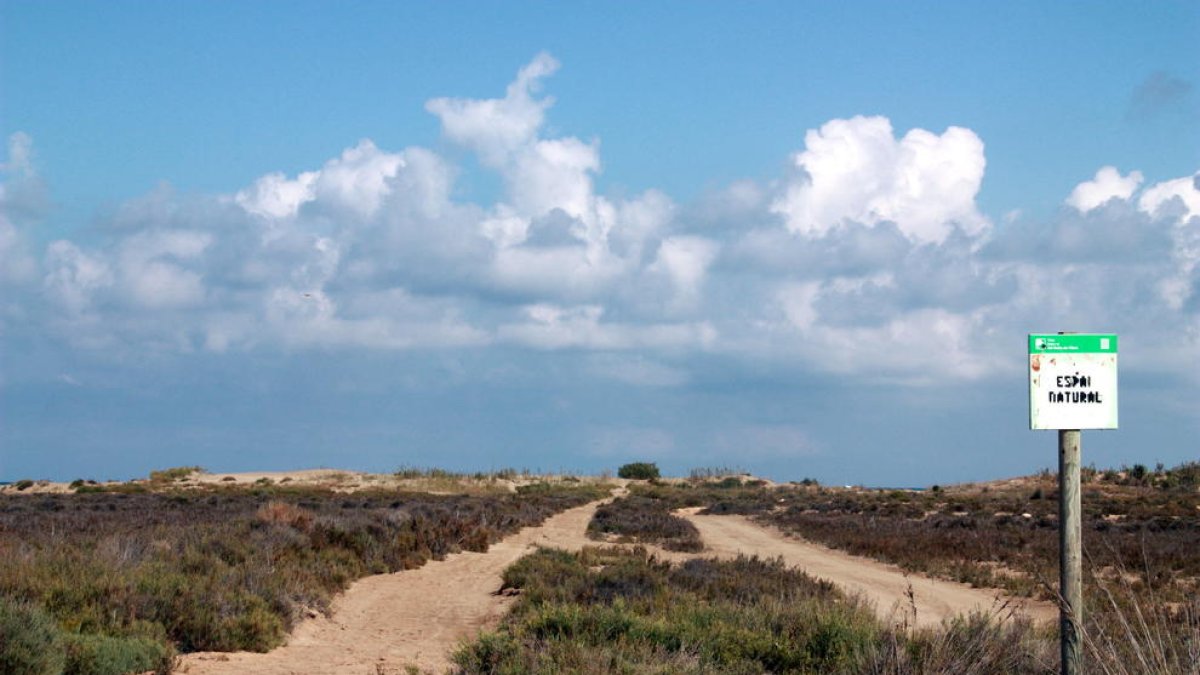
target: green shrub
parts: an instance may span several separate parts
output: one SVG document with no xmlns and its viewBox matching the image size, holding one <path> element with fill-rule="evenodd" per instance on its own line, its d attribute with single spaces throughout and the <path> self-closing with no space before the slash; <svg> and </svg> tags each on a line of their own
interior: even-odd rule
<svg viewBox="0 0 1200 675">
<path fill-rule="evenodd" d="M 199 466 L 179 466 L 157 471 L 150 471 L 149 478 L 152 482 L 161 483 L 166 483 L 182 481 L 194 473 L 201 473 L 205 470 Z"/>
<path fill-rule="evenodd" d="M 655 463 L 636 462 L 625 464 L 618 469 L 618 477 L 626 479 L 652 480 L 660 477 L 659 469 Z"/>
<path fill-rule="evenodd" d="M 34 481 L 27 479 L 21 479 L 16 482 L 15 486 L 17 490 L 21 491 L 25 490 L 34 485 Z"/>
<path fill-rule="evenodd" d="M 8 599 L 0 598 L 0 672 L 9 675 L 57 675 L 63 672 L 64 662 L 61 634 L 57 626 L 43 611 L 30 605 L 20 604 Z"/>
<path fill-rule="evenodd" d="M 68 634 L 65 638 L 65 648 L 66 664 L 63 675 L 123 675 L 127 673 L 143 673 L 149 671 L 160 673 L 170 672 L 174 655 L 170 647 L 152 639 L 143 637 L 116 637 L 92 634 Z"/>
</svg>

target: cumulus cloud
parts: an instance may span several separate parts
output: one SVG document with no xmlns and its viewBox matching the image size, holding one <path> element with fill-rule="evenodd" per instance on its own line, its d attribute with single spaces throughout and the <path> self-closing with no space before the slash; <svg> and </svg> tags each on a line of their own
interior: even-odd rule
<svg viewBox="0 0 1200 675">
<path fill-rule="evenodd" d="M 1158 183 L 1146 189 L 1138 200 L 1139 208 L 1149 214 L 1157 216 L 1175 216 L 1181 223 L 1200 216 L 1200 173 L 1191 176 L 1179 178 Z"/>
<path fill-rule="evenodd" d="M 24 284 L 32 279 L 36 272 L 36 263 L 29 246 L 28 230 L 40 219 L 48 204 L 48 195 L 44 184 L 33 165 L 33 138 L 22 132 L 15 132 L 8 139 L 6 160 L 0 166 L 0 176 L 3 180 L 0 184 L 0 286 Z"/>
<path fill-rule="evenodd" d="M 799 174 L 772 205 L 772 210 L 784 217 L 789 230 L 810 236 L 821 236 L 850 222 L 873 224 L 892 222 L 912 241 L 938 243 L 944 241 L 956 227 L 974 236 L 985 233 L 989 221 L 977 211 L 974 200 L 982 181 L 985 165 L 983 142 L 971 130 L 952 126 L 940 135 L 921 129 L 912 129 L 897 141 L 888 118 L 856 116 L 850 119 L 836 119 L 806 133 L 805 149 L 792 157 Z"/>
<path fill-rule="evenodd" d="M 528 146 L 543 123 L 545 112 L 553 103 L 552 97 L 538 99 L 533 96 L 541 88 L 541 81 L 558 70 L 560 63 L 547 53 L 541 53 L 519 71 L 515 80 L 508 86 L 505 98 L 480 100 L 451 98 L 436 98 L 426 103 L 426 109 L 441 119 L 444 134 L 450 139 L 477 152 L 482 161 L 496 168 L 502 167 L 518 149 Z"/>
<path fill-rule="evenodd" d="M 662 241 L 655 260 L 650 267 L 650 271 L 664 274 L 669 280 L 675 292 L 674 303 L 684 307 L 692 307 L 699 301 L 708 269 L 715 259 L 719 249 L 719 245 L 710 240 L 693 236 L 673 236 Z"/>
<path fill-rule="evenodd" d="M 1093 180 L 1083 182 L 1076 186 L 1066 201 L 1068 205 L 1083 213 L 1089 212 L 1114 199 L 1121 200 L 1128 200 L 1143 181 L 1143 177 L 1140 171 L 1132 171 L 1124 178 L 1115 167 L 1105 166 L 1098 170 Z"/>
<path fill-rule="evenodd" d="M 49 297 L 55 301 L 70 315 L 81 315 L 91 309 L 92 301 L 95 296 L 113 285 L 113 273 L 107 260 L 100 256 L 87 253 L 69 241 L 60 240 L 50 243 L 46 255 L 46 267 L 48 271 L 43 282 Z"/>
<path fill-rule="evenodd" d="M 364 219 L 372 217 L 392 190 L 391 182 L 406 164 L 402 155 L 380 151 L 369 139 L 364 139 L 354 147 L 346 149 L 340 157 L 330 160 L 318 171 L 303 172 L 292 180 L 279 173 L 267 174 L 236 194 L 233 199 L 249 212 L 268 218 L 278 219 L 294 217 L 303 205 L 318 201 L 324 208 L 340 213 L 347 213 Z"/>
<path fill-rule="evenodd" d="M 1170 234 L 1173 243 L 1172 254 L 1173 269 L 1171 274 L 1159 282 L 1159 293 L 1172 309 L 1181 310 L 1190 302 L 1196 302 L 1200 295 L 1200 172 L 1191 176 L 1161 182 L 1146 189 L 1137 201 L 1139 209 L 1154 218 L 1162 219 L 1171 225 Z"/>
<path fill-rule="evenodd" d="M 179 196 L 166 185 L 119 206 L 90 243 L 56 240 L 25 263 L 32 291 L 18 296 L 48 331 L 74 344 L 119 349 L 230 352 L 259 349 L 385 350 L 459 348 L 565 352 L 586 376 L 633 386 L 674 388 L 694 381 L 688 358 L 699 355 L 884 383 L 976 382 L 1019 366 L 1011 336 L 1042 329 L 1137 331 L 1148 325 L 1186 337 L 1176 353 L 1197 353 L 1197 266 L 1200 261 L 1200 177 L 1188 176 L 1144 186 L 1141 172 L 1104 167 L 1065 198 L 1069 207 L 1040 222 L 1018 217 L 995 229 L 975 205 L 986 165 L 983 142 L 970 129 L 910 130 L 898 137 L 887 117 L 838 118 L 810 131 L 792 156 L 793 171 L 769 181 L 737 181 L 680 206 L 658 189 L 620 198 L 599 192 L 596 179 L 603 167 L 600 141 L 552 135 L 545 124 L 554 100 L 539 93 L 559 64 L 544 53 L 522 68 L 498 99 L 437 98 L 426 104 L 448 141 L 478 155 L 480 165 L 497 176 L 504 190 L 491 204 L 462 201 L 455 189 L 461 167 L 432 149 L 414 146 L 392 151 L 362 139 L 322 164 L 290 176 L 273 171 L 226 195 Z M 10 138 L 0 226 L 0 253 L 6 275 L 17 268 L 33 191 L 14 201 L 15 185 L 35 180 L 29 138 Z M 767 427 L 755 431 L 758 445 L 787 449 L 806 446 L 802 433 Z"/>
</svg>

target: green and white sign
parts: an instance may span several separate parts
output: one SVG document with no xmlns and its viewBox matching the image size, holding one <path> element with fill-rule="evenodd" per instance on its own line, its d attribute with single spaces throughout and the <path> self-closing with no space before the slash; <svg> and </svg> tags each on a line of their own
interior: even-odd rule
<svg viewBox="0 0 1200 675">
<path fill-rule="evenodd" d="M 1116 429 L 1118 425 L 1117 351 L 1118 341 L 1116 334 L 1029 334 L 1030 429 Z"/>
</svg>

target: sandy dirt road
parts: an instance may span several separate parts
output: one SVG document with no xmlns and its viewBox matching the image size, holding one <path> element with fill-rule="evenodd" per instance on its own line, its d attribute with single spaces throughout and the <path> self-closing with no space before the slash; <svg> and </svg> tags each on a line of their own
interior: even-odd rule
<svg viewBox="0 0 1200 675">
<path fill-rule="evenodd" d="M 679 512 L 699 529 L 706 548 L 702 554 L 725 558 L 736 557 L 739 553 L 767 558 L 781 557 L 788 566 L 799 567 L 812 576 L 832 581 L 846 591 L 860 594 L 874 604 L 878 614 L 887 621 L 900 622 L 906 618 L 912 626 L 915 605 L 915 625 L 919 627 L 936 625 L 946 618 L 973 610 L 990 611 L 998 609 L 1006 602 L 1000 591 L 970 587 L 964 584 L 907 574 L 898 567 L 835 550 L 812 542 L 791 537 L 775 529 L 761 525 L 741 516 L 700 516 L 691 511 Z M 1037 621 L 1057 620 L 1058 608 L 1050 603 L 1019 599 L 1008 599 L 1009 606 Z M 907 594 L 911 587 L 912 599 Z"/>
<path fill-rule="evenodd" d="M 184 656 L 177 672 L 193 675 L 391 675 L 404 672 L 407 665 L 440 674 L 450 667 L 449 654 L 462 639 L 472 637 L 482 628 L 496 625 L 515 599 L 493 594 L 502 586 L 501 571 L 539 545 L 576 550 L 594 542 L 585 537 L 586 528 L 599 502 L 565 511 L 546 520 L 541 526 L 526 528 L 489 548 L 486 553 L 465 552 L 447 556 L 443 561 L 431 561 L 416 570 L 366 577 L 356 582 L 333 602 L 332 616 L 305 621 L 293 632 L 287 644 L 268 653 L 197 653 Z"/>
<path fill-rule="evenodd" d="M 333 602 L 332 617 L 320 617 L 301 623 L 284 646 L 269 653 L 200 653 L 183 656 L 178 672 L 190 675 L 395 675 L 412 665 L 424 672 L 444 673 L 450 666 L 449 653 L 463 640 L 499 623 L 515 599 L 496 595 L 505 568 L 540 545 L 575 550 L 598 543 L 585 537 L 586 527 L 600 501 L 553 515 L 542 526 L 527 528 L 494 545 L 485 553 L 462 552 L 413 570 L 361 578 Z M 790 537 L 739 516 L 703 516 L 683 512 L 699 529 L 707 547 L 699 556 L 734 557 L 741 553 L 763 557 L 782 557 L 785 562 L 868 598 L 885 619 L 900 620 L 895 611 L 910 611 L 907 590 L 912 587 L 918 625 L 931 625 L 957 613 L 997 607 L 997 592 L 906 574 L 897 568 Z M 1037 620 L 1057 617 L 1052 605 L 1026 602 L 1023 609 Z M 662 559 L 681 560 L 694 555 L 657 551 Z"/>
</svg>

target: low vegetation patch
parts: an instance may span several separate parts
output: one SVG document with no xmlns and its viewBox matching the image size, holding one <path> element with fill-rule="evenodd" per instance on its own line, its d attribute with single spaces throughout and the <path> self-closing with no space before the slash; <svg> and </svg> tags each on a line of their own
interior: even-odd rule
<svg viewBox="0 0 1200 675">
<path fill-rule="evenodd" d="M 670 513 L 670 502 L 641 495 L 634 495 L 615 500 L 598 508 L 588 526 L 589 538 L 604 540 L 610 535 L 616 535 L 618 541 L 629 543 L 657 544 L 668 550 L 694 552 L 702 550 L 703 545 L 698 531 L 691 522 Z"/>
<path fill-rule="evenodd" d="M 0 614 L 0 673 L 25 672 L 1 660 L 32 653 L 51 659 L 49 667 L 28 672 L 64 672 L 96 673 L 164 670 L 174 651 L 265 651 L 281 643 L 285 634 L 306 611 L 327 611 L 331 596 L 362 575 L 409 569 L 458 550 L 485 550 L 491 542 L 559 511 L 604 496 L 599 488 L 543 485 L 514 495 L 441 495 L 377 490 L 350 494 L 281 485 L 237 488 L 223 486 L 162 492 L 107 491 L 94 493 L 0 496 Z M 12 626 L 27 627 L 13 640 L 6 631 Z"/>
<path fill-rule="evenodd" d="M 521 560 L 504 573 L 504 587 L 519 590 L 521 598 L 498 631 L 486 634 L 457 652 L 454 659 L 464 673 L 871 673 L 1051 673 L 1053 648 L 1027 624 L 1017 621 L 1003 623 L 977 616 L 931 631 L 908 632 L 903 626 L 882 625 L 867 606 L 830 586 L 775 561 L 744 557 L 730 561 L 694 559 L 676 567 L 657 561 L 643 550 L 587 549 L 578 554 L 544 549 Z"/>
</svg>

